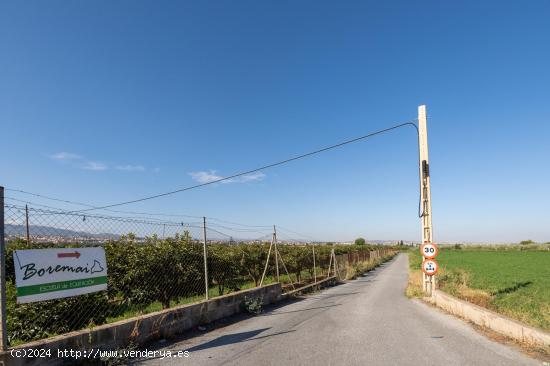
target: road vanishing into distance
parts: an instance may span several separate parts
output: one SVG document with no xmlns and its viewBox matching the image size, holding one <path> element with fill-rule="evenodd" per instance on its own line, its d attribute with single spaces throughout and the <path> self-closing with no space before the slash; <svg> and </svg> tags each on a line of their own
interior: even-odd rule
<svg viewBox="0 0 550 366">
<path fill-rule="evenodd" d="M 416 300 L 407 299 L 404 294 L 408 275 L 408 259 L 406 254 L 399 254 L 396 258 L 363 277 L 292 302 L 266 309 L 263 314 L 208 331 L 171 343 L 158 343 L 148 349 L 179 351 L 189 350 L 189 358 L 151 359 L 136 362 L 145 365 L 278 365 L 435 365 L 541 365 L 542 362 L 529 358 L 516 350 L 490 340 L 479 334 L 464 322 Z"/>
</svg>

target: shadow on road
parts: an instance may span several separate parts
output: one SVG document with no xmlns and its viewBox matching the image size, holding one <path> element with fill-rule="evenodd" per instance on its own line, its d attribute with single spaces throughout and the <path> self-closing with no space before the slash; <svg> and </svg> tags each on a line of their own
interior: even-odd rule
<svg viewBox="0 0 550 366">
<path fill-rule="evenodd" d="M 201 350 L 232 344 L 261 339 L 284 334 L 296 331 L 295 330 L 285 331 L 266 335 L 257 337 L 256 336 L 261 333 L 272 328 L 264 328 L 256 330 L 224 335 L 202 344 L 186 349 L 190 352 L 195 352 Z"/>
<path fill-rule="evenodd" d="M 204 329 L 195 328 L 184 332 L 170 339 L 156 340 L 150 341 L 142 347 L 151 350 L 156 350 L 173 346 L 174 344 L 205 335 L 212 331 L 218 330 L 236 323 L 249 319 L 258 315 L 243 313 L 239 313 L 226 318 L 223 318 L 202 326 Z M 259 316 L 272 315 L 276 315 L 274 312 L 278 309 L 283 308 L 294 303 L 303 301 L 306 297 L 296 297 L 281 301 L 277 303 L 265 306 L 265 315 L 261 315 Z M 138 364 L 143 360 L 136 360 L 133 364 Z"/>
<path fill-rule="evenodd" d="M 355 294 L 359 294 L 359 292 L 347 292 L 349 293 L 329 294 L 331 295 L 322 294 L 311 296 L 310 297 L 310 298 L 317 299 L 329 299 L 334 297 L 347 296 L 353 295 Z"/>
<path fill-rule="evenodd" d="M 329 305 L 323 306 L 309 308 L 297 310 L 278 312 L 270 312 L 263 314 L 259 315 L 262 316 L 267 316 L 280 315 L 292 313 L 307 311 L 310 311 L 320 309 L 328 308 L 343 305 L 341 304 L 333 304 Z"/>
</svg>

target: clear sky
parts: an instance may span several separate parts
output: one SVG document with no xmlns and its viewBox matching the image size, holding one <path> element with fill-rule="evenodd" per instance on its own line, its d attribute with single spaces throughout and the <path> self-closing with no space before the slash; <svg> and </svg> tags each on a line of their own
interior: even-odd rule
<svg viewBox="0 0 550 366">
<path fill-rule="evenodd" d="M 101 205 L 171 190 L 248 169 L 416 118 L 418 104 L 427 104 L 432 184 L 434 237 L 436 241 L 508 242 L 524 239 L 550 241 L 550 1 L 509 2 L 373 1 L 129 1 L 3 1 L 0 7 L 0 186 Z M 414 129 L 405 128 L 372 139 L 225 184 L 219 184 L 119 209 L 212 216 L 253 225 L 278 224 L 318 239 L 345 240 L 356 238 L 419 240 L 417 147 Z M 73 207 L 7 191 L 8 196 L 66 208 Z"/>
</svg>

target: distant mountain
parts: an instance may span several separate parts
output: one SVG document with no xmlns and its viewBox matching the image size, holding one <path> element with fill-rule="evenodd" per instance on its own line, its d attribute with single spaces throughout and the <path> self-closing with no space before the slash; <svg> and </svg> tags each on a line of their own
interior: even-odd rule
<svg viewBox="0 0 550 366">
<path fill-rule="evenodd" d="M 29 227 L 29 232 L 31 236 L 72 237 L 83 237 L 107 239 L 117 239 L 121 236 L 119 235 L 108 233 L 97 233 L 97 234 L 81 231 L 75 231 L 47 226 L 33 225 Z M 5 224 L 5 236 L 26 236 L 26 227 L 22 225 Z"/>
</svg>

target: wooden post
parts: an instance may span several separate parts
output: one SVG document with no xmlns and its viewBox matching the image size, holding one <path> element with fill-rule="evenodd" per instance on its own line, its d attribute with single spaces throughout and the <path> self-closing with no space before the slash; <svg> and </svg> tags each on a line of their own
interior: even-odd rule
<svg viewBox="0 0 550 366">
<path fill-rule="evenodd" d="M 3 351 L 7 350 L 7 342 L 6 311 L 6 294 L 5 271 L 5 247 L 4 206 L 4 187 L 0 187 L 0 350 Z"/>
<path fill-rule="evenodd" d="M 204 266 L 205 286 L 205 299 L 208 300 L 209 298 L 208 274 L 207 263 L 207 246 L 206 225 L 206 217 L 203 217 L 203 248 Z"/>
<path fill-rule="evenodd" d="M 333 262 L 334 270 L 334 274 L 339 280 L 340 275 L 338 270 L 337 261 L 337 260 L 334 248 L 332 250 L 332 254 L 334 258 Z"/>
<path fill-rule="evenodd" d="M 313 259 L 313 265 L 314 279 L 314 283 L 317 283 L 316 270 L 316 265 L 315 250 L 315 246 L 314 243 L 312 247 Z"/>
<path fill-rule="evenodd" d="M 277 247 L 277 243 L 276 228 L 274 224 L 273 229 L 273 239 L 275 247 L 275 258 L 276 270 L 276 274 L 277 282 L 280 282 L 279 265 L 278 259 L 279 255 Z"/>
<path fill-rule="evenodd" d="M 288 277 L 290 282 L 293 289 L 294 290 L 295 290 L 295 286 L 294 285 L 291 277 L 287 268 L 285 264 L 282 256 L 280 256 L 281 262 L 286 273 Z M 280 254 L 279 252 L 278 254 L 278 249 L 276 247 L 277 253 L 279 256 Z"/>
<path fill-rule="evenodd" d="M 428 148 L 427 123 L 426 108 L 425 104 L 418 107 L 419 146 L 419 170 L 421 185 L 421 211 L 422 233 L 422 243 L 433 242 L 432 214 L 431 207 L 430 171 Z M 435 276 L 428 276 L 423 273 L 423 289 L 428 295 L 432 295 L 433 285 L 435 282 Z"/>
<path fill-rule="evenodd" d="M 273 233 L 272 238 L 268 252 L 267 258 L 266 259 L 266 263 L 264 269 L 259 286 L 262 287 L 263 283 L 267 270 L 269 263 L 270 255 L 275 239 L 275 233 L 274 235 Z M 277 257 L 277 253 L 275 253 L 275 257 Z"/>
<path fill-rule="evenodd" d="M 328 271 L 327 278 L 330 277 L 330 273 L 333 257 L 332 253 L 333 254 L 332 250 L 331 249 L 331 253 L 329 257 L 330 258 L 329 261 Z"/>
</svg>

